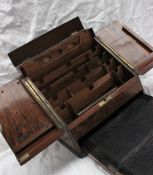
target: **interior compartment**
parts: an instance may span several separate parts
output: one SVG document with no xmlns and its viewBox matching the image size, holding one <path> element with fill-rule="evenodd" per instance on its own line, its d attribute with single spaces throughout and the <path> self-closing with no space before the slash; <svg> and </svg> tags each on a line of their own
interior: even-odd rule
<svg viewBox="0 0 153 175">
<path fill-rule="evenodd" d="M 108 94 L 114 90 L 119 87 L 133 77 L 133 74 L 129 71 L 121 64 L 101 46 L 95 41 L 92 32 L 89 30 L 83 30 L 83 31 L 72 35 L 71 37 L 52 47 L 31 59 L 31 60 L 24 63 L 21 68 L 22 72 L 30 77 L 31 79 L 55 109 L 59 116 L 63 118 L 66 123 L 70 123 L 71 122 L 78 117 L 81 112 L 88 106 L 94 104 L 94 102 L 100 100 L 106 93 Z"/>
</svg>

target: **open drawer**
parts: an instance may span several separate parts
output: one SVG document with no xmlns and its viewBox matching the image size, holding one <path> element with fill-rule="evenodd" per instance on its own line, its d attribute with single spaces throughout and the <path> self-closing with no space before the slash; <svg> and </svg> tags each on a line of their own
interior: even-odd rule
<svg viewBox="0 0 153 175">
<path fill-rule="evenodd" d="M 20 163 L 23 164 L 29 160 L 53 142 L 59 140 L 72 151 L 77 155 L 81 157 L 85 155 L 79 143 L 82 138 L 91 130 L 112 115 L 112 114 L 143 90 L 136 72 L 125 61 L 121 60 L 122 57 L 118 50 L 112 50 L 110 47 L 112 42 L 108 48 L 106 43 L 96 37 L 92 29 L 83 29 L 80 19 L 76 18 L 71 21 L 34 40 L 9 54 L 13 63 L 22 74 L 19 78 L 0 88 L 1 95 L 0 98 L 0 122 L 2 129 L 2 133 L 8 143 L 15 154 Z M 143 57 L 151 54 L 151 48 L 136 42 L 136 38 L 128 35 L 132 44 L 133 50 L 137 49 L 136 56 Z M 131 54 L 126 52 L 126 58 L 130 59 Z"/>
</svg>

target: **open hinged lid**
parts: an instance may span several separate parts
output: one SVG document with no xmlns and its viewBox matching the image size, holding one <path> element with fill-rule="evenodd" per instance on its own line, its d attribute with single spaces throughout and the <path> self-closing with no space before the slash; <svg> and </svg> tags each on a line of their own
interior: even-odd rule
<svg viewBox="0 0 153 175">
<path fill-rule="evenodd" d="M 56 128 L 53 122 L 49 118 L 45 112 L 30 94 L 19 80 L 14 80 L 0 88 L 0 121 L 1 131 L 5 139 L 16 156 L 21 165 L 29 160 L 52 143 L 58 139 L 63 135 L 63 131 Z"/>
<path fill-rule="evenodd" d="M 58 65 L 60 64 L 60 59 L 61 59 L 68 64 L 66 61 L 67 58 L 73 57 L 89 48 L 92 45 L 94 38 L 95 35 L 92 29 L 84 29 L 81 22 L 79 18 L 77 17 L 66 23 L 37 38 L 28 43 L 9 53 L 9 56 L 13 64 L 20 69 L 23 74 L 29 77 L 34 80 L 38 80 L 41 75 L 54 69 L 55 68 L 55 64 Z"/>
<path fill-rule="evenodd" d="M 153 161 L 153 119 L 152 115 L 153 109 L 153 97 L 145 95 L 141 93 L 134 98 L 129 102 L 127 103 L 125 107 L 121 109 L 117 112 L 113 114 L 109 120 L 103 123 L 98 127 L 88 134 L 81 142 L 81 143 L 90 154 L 90 157 L 94 156 L 94 161 L 96 158 L 98 162 L 107 168 L 110 174 L 117 175 L 153 175 L 153 167 L 152 169 Z"/>
<path fill-rule="evenodd" d="M 115 22 L 107 27 L 98 31 L 96 34 L 96 40 L 112 54 L 122 63 L 137 74 L 143 74 L 153 67 L 153 47 L 146 42 L 127 27 L 126 26 L 122 26 L 119 22 Z M 81 31 L 84 30 L 83 26 L 79 18 L 77 17 L 66 23 L 37 38 L 28 43 L 9 53 L 9 56 L 14 66 L 18 67 L 19 66 L 28 60 L 36 56 L 60 42 Z M 85 45 L 86 36 L 78 36 L 81 38 L 79 42 L 81 48 L 83 44 Z M 93 30 L 89 33 L 94 36 Z M 75 42 L 77 42 L 77 38 L 74 38 Z"/>
<path fill-rule="evenodd" d="M 26 44 L 20 47 L 13 51 L 8 54 L 12 62 L 16 67 L 18 66 L 28 59 L 33 57 L 42 52 L 55 45 L 65 39 L 69 37 L 74 33 L 75 33 L 84 29 L 82 24 L 79 18 L 77 17 L 69 21 L 50 31 L 33 40 Z"/>
<path fill-rule="evenodd" d="M 124 64 L 129 68 L 138 74 L 143 74 L 153 67 L 153 47 L 152 47 L 146 42 L 133 32 L 127 27 L 126 26 L 122 26 L 119 22 L 116 22 L 105 28 L 100 30 L 96 33 L 96 37 L 98 41 L 114 55 L 115 55 L 118 60 Z"/>
</svg>

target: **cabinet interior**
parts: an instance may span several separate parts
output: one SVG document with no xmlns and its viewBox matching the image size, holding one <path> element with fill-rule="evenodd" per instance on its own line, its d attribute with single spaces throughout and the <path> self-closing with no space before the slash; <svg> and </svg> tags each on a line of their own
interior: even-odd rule
<svg viewBox="0 0 153 175">
<path fill-rule="evenodd" d="M 127 81 L 133 77 L 133 74 L 128 70 L 118 61 L 106 50 L 99 44 L 95 41 L 93 36 L 90 30 L 84 30 L 80 32 L 72 35 L 72 36 L 65 40 L 48 49 L 32 58 L 30 61 L 26 61 L 21 67 L 21 71 L 33 81 L 38 88 L 54 108 L 61 118 L 62 117 L 67 124 L 69 123 L 79 116 L 82 111 L 91 106 L 101 99 L 105 94 L 109 94 Z"/>
</svg>

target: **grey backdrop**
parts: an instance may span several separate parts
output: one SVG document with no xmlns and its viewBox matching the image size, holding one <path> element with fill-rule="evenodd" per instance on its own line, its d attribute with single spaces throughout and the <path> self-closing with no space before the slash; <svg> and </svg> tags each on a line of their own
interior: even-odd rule
<svg viewBox="0 0 153 175">
<path fill-rule="evenodd" d="M 0 86 L 18 76 L 17 73 L 7 56 L 7 53 L 37 36 L 79 15 L 85 27 L 92 27 L 96 31 L 101 27 L 103 27 L 114 21 L 118 20 L 124 23 L 133 29 L 137 33 L 141 35 L 148 42 L 153 45 L 153 0 L 125 0 L 127 1 L 119 0 L 76 0 L 28 0 L 24 1 L 18 0 L 0 0 Z M 1 135 L 0 136 L 0 175 L 73 175 L 100 175 L 107 174 L 105 171 L 88 157 L 83 159 L 78 159 L 67 150 L 63 146 L 57 142 L 49 147 L 24 166 L 20 167 L 15 158 L 12 152 L 9 148 Z M 145 91 L 148 94 L 153 95 L 153 69 L 141 77 L 141 78 Z"/>
</svg>

